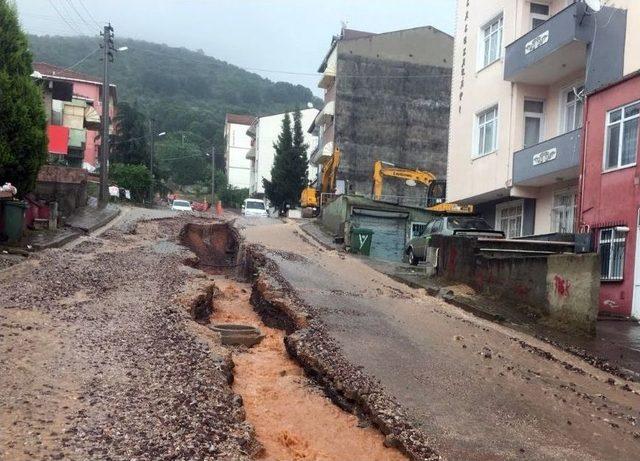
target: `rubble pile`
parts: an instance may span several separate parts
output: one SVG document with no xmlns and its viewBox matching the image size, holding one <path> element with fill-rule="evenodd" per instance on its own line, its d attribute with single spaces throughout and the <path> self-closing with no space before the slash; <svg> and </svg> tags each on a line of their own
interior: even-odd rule
<svg viewBox="0 0 640 461">
<path fill-rule="evenodd" d="M 178 219 L 173 221 L 158 221 L 138 226 L 135 235 L 127 235 L 121 230 L 113 229 L 101 245 L 94 242 L 81 246 L 80 251 L 58 249 L 45 251 L 34 257 L 33 267 L 22 276 L 0 281 L 0 305 L 16 313 L 32 311 L 46 317 L 55 337 L 55 354 L 49 363 L 69 382 L 74 392 L 59 392 L 63 401 L 53 406 L 51 399 L 44 399 L 42 412 L 54 414 L 61 408 L 66 421 L 62 429 L 46 429 L 46 424 L 26 417 L 31 411 L 31 403 L 15 401 L 3 406 L 12 409 L 12 417 L 19 419 L 21 438 L 13 448 L 24 446 L 33 457 L 61 459 L 131 459 L 144 460 L 167 459 L 251 459 L 261 448 L 250 425 L 246 422 L 241 398 L 233 393 L 229 385 L 232 363 L 225 349 L 201 341 L 192 330 L 190 314 L 174 301 L 185 283 L 182 261 L 187 251 L 177 246 L 173 252 L 154 250 L 158 235 L 167 234 L 173 242 L 184 221 Z M 7 343 L 6 363 L 22 360 L 24 350 Z M 37 344 L 36 331 L 24 330 L 23 339 Z M 10 388 L 27 384 L 19 382 L 19 376 L 11 376 Z M 41 433 L 52 439 L 42 444 Z"/>
</svg>

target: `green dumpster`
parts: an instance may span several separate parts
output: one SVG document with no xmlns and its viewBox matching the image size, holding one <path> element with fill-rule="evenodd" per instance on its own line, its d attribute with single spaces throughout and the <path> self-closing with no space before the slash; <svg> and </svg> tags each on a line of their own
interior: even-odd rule
<svg viewBox="0 0 640 461">
<path fill-rule="evenodd" d="M 16 243 L 21 239 L 23 234 L 25 213 L 27 206 L 24 202 L 18 201 L 2 201 L 3 208 L 4 232 L 8 239 L 8 243 Z"/>
<path fill-rule="evenodd" d="M 373 230 L 364 228 L 352 228 L 350 236 L 350 252 L 364 255 L 369 256 L 372 242 Z"/>
</svg>

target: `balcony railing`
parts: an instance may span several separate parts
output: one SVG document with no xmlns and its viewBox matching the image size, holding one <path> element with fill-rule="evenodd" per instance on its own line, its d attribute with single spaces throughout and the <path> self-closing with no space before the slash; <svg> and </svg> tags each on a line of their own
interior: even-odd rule
<svg viewBox="0 0 640 461">
<path fill-rule="evenodd" d="M 514 153 L 513 170 L 513 186 L 530 186 L 539 187 L 563 180 L 577 178 L 580 160 L 582 128 L 580 128 L 523 149 Z"/>
<path fill-rule="evenodd" d="M 593 23 L 590 19 L 585 20 L 586 10 L 585 4 L 581 2 L 572 4 L 555 15 L 542 24 L 508 45 L 505 52 L 504 79 L 508 81 L 536 84 L 549 84 L 557 81 L 584 68 L 586 64 L 587 45 L 593 36 Z"/>
</svg>

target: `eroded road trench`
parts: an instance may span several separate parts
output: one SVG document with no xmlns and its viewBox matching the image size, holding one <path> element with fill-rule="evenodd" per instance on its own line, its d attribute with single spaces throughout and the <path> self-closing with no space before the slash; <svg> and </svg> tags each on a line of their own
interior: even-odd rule
<svg viewBox="0 0 640 461">
<path fill-rule="evenodd" d="M 336 406 L 317 382 L 307 377 L 302 367 L 288 355 L 285 345 L 286 332 L 282 329 L 267 326 L 252 304 L 252 293 L 256 295 L 238 232 L 230 224 L 187 224 L 181 234 L 181 241 L 196 254 L 196 258 L 188 260 L 187 264 L 208 273 L 213 279 L 200 295 L 192 301 L 191 314 L 194 319 L 210 328 L 219 325 L 248 325 L 257 327 L 264 336 L 260 343 L 251 347 L 229 345 L 233 363 L 233 391 L 241 396 L 247 420 L 254 428 L 256 437 L 262 449 L 255 454 L 255 458 L 271 460 L 402 460 L 406 457 L 396 449 L 385 446 L 383 435 L 368 422 Z M 278 314 L 271 313 L 270 325 Z"/>
</svg>

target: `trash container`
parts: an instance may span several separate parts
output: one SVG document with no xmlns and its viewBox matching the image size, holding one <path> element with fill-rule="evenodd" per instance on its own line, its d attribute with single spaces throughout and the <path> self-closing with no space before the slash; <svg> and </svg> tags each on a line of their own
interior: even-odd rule
<svg viewBox="0 0 640 461">
<path fill-rule="evenodd" d="M 372 242 L 373 230 L 364 228 L 352 228 L 350 235 L 350 252 L 358 254 L 369 256 Z"/>
<path fill-rule="evenodd" d="M 24 229 L 24 223 L 25 213 L 28 206 L 26 203 L 19 201 L 3 201 L 4 233 L 8 239 L 8 243 L 15 243 L 21 240 Z"/>
</svg>

